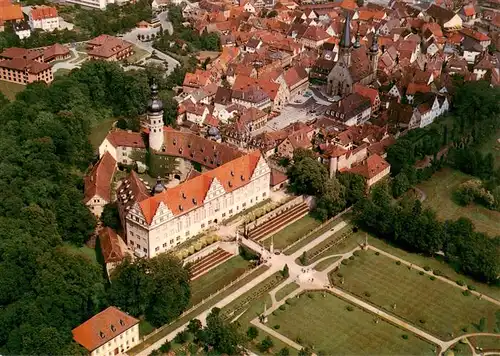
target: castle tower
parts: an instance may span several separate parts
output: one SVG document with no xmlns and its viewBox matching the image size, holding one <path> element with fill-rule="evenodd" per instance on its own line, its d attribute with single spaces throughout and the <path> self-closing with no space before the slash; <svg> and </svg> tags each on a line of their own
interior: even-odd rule
<svg viewBox="0 0 500 356">
<path fill-rule="evenodd" d="M 372 44 L 369 49 L 368 54 L 371 64 L 372 73 L 376 76 L 377 71 L 378 67 L 379 50 L 378 41 L 378 31 L 374 33 L 373 38 Z"/>
<path fill-rule="evenodd" d="M 339 55 L 342 59 L 346 67 L 350 67 L 351 63 L 351 39 L 350 30 L 351 16 L 349 12 L 347 12 L 344 27 L 343 34 L 341 39 L 339 51 Z"/>
<path fill-rule="evenodd" d="M 164 138 L 163 129 L 164 125 L 163 116 L 163 105 L 162 101 L 158 97 L 158 86 L 154 81 L 151 86 L 151 97 L 148 103 L 147 112 L 147 116 L 149 123 L 149 147 L 154 150 L 160 150 L 163 144 Z"/>
</svg>

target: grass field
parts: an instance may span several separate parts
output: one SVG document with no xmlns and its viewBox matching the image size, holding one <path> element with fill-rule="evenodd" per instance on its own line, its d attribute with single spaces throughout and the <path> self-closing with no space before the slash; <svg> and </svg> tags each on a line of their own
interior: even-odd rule
<svg viewBox="0 0 500 356">
<path fill-rule="evenodd" d="M 318 263 L 314 268 L 315 270 L 319 271 L 323 271 L 325 270 L 336 261 L 342 257 L 338 256 L 336 257 L 331 257 L 324 260 Z"/>
<path fill-rule="evenodd" d="M 480 336 L 470 337 L 468 338 L 471 343 L 475 346 L 482 348 L 485 350 L 494 350 L 499 352 L 500 355 L 500 333 L 497 337 L 491 336 Z"/>
<path fill-rule="evenodd" d="M 352 234 L 352 225 L 348 225 L 333 234 L 325 240 L 320 243 L 309 250 L 307 252 L 308 259 L 307 264 L 308 265 L 324 257 L 332 254 L 332 250 L 340 244 L 340 238 L 343 241 L 347 240 Z M 357 243 L 352 247 L 352 248 L 356 247 Z M 356 242 L 356 240 L 353 241 Z"/>
<path fill-rule="evenodd" d="M 453 281 L 461 280 L 467 285 L 474 285 L 478 291 L 487 295 L 500 301 L 500 285 L 489 285 L 482 283 L 476 281 L 455 271 L 450 265 L 437 256 L 436 258 L 430 257 L 408 252 L 389 244 L 383 240 L 370 236 L 369 237 L 368 241 L 370 245 L 372 245 L 405 260 L 421 267 L 428 266 L 433 270 L 439 270 L 442 272 L 443 276 Z"/>
<path fill-rule="evenodd" d="M 286 285 L 278 291 L 276 292 L 275 296 L 277 301 L 279 301 L 281 300 L 289 294 L 291 293 L 298 288 L 299 288 L 299 284 L 293 282 Z"/>
<path fill-rule="evenodd" d="M 103 256 L 98 256 L 98 252 L 100 255 L 100 251 L 97 251 L 97 249 L 93 249 L 85 245 L 78 247 L 74 245 L 69 243 L 65 243 L 64 246 L 70 251 L 84 256 L 94 263 L 99 264 L 99 259 Z"/>
<path fill-rule="evenodd" d="M 464 334 L 463 327 L 469 332 L 480 330 L 478 325 L 482 317 L 486 318 L 486 326 L 484 331 L 493 331 L 496 320 L 495 313 L 500 307 L 485 300 L 480 300 L 474 296 L 464 296 L 460 289 L 439 280 L 431 280 L 428 275 L 421 275 L 415 270 L 403 265 L 397 265 L 395 261 L 382 255 L 377 256 L 373 251 L 360 251 L 359 257 L 357 257 L 346 266 L 342 265 L 338 272 L 332 274 L 334 282 L 337 286 L 410 322 L 444 340 Z M 337 273 L 341 273 L 344 282 L 343 285 Z"/>
<path fill-rule="evenodd" d="M 249 262 L 243 259 L 240 255 L 235 256 L 196 279 L 191 282 L 191 296 L 190 305 L 195 305 L 224 287 L 237 278 L 250 268 Z"/>
<path fill-rule="evenodd" d="M 139 325 L 139 335 L 142 336 L 150 334 L 151 332 L 155 330 L 154 326 L 151 325 L 148 321 L 144 320 L 140 320 Z"/>
<path fill-rule="evenodd" d="M 25 86 L 20 84 L 4 81 L 0 81 L 0 92 L 1 92 L 11 101 L 15 99 L 16 94 L 24 90 Z"/>
<path fill-rule="evenodd" d="M 106 119 L 96 124 L 92 127 L 91 132 L 89 139 L 92 146 L 95 150 L 97 150 L 109 131 L 110 130 L 115 119 Z"/>
<path fill-rule="evenodd" d="M 308 237 L 297 243 L 292 247 L 288 249 L 284 252 L 286 255 L 290 255 L 305 246 L 312 241 L 326 232 L 333 228 L 347 217 L 344 216 L 339 218 L 338 218 L 330 222 Z"/>
<path fill-rule="evenodd" d="M 483 153 L 492 153 L 494 158 L 495 166 L 496 168 L 500 168 L 500 142 L 497 140 L 500 139 L 500 130 L 498 130 L 495 134 L 491 136 L 489 140 L 485 141 L 479 148 Z"/>
<path fill-rule="evenodd" d="M 64 76 L 68 75 L 71 71 L 70 69 L 65 68 L 61 68 L 59 69 L 55 72 L 54 73 L 54 77 Z"/>
<path fill-rule="evenodd" d="M 320 292 L 316 292 L 301 295 L 299 299 L 295 299 L 293 305 L 287 305 L 286 311 L 276 310 L 274 315 L 269 316 L 268 326 L 280 325 L 278 332 L 292 340 L 297 341 L 304 346 L 314 346 L 315 354 L 336 355 L 420 355 L 433 354 L 434 346 L 409 333 L 381 320 L 379 323 L 375 323 L 374 315 L 364 311 L 328 293 L 324 293 L 324 298 Z M 403 334 L 408 335 L 408 340 L 403 339 Z M 352 311 L 347 310 L 348 305 L 352 307 Z M 308 297 L 309 294 L 314 298 Z"/>
<path fill-rule="evenodd" d="M 460 217 L 467 217 L 473 222 L 477 230 L 487 233 L 491 236 L 497 236 L 500 232 L 500 212 L 489 210 L 482 206 L 474 204 L 464 207 L 460 206 L 452 200 L 452 195 L 458 185 L 474 177 L 472 177 L 458 171 L 449 169 L 445 169 L 435 173 L 432 178 L 418 185 L 427 195 L 427 199 L 424 202 L 424 206 L 432 207 L 436 211 L 438 218 L 443 220 L 448 219 L 456 219 Z"/>
<path fill-rule="evenodd" d="M 293 243 L 321 224 L 321 221 L 314 218 L 309 214 L 289 225 L 277 233 L 273 235 L 274 248 L 281 250 Z M 265 240 L 264 245 L 269 246 L 271 241 L 270 237 Z"/>
</svg>

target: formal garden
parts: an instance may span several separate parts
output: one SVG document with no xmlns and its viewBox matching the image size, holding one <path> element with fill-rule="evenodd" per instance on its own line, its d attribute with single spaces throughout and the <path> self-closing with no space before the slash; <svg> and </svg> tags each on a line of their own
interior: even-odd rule
<svg viewBox="0 0 500 356">
<path fill-rule="evenodd" d="M 318 355 L 347 354 L 383 354 L 416 355 L 435 354 L 435 346 L 401 329 L 378 318 L 374 315 L 344 301 L 326 292 L 307 292 L 287 302 L 284 307 L 275 311 L 269 316 L 267 325 L 281 334 L 305 347 L 312 349 Z"/>
<path fill-rule="evenodd" d="M 469 290 L 464 291 L 457 287 L 439 280 L 435 276 L 424 273 L 369 249 L 368 251 L 359 251 L 353 259 L 346 260 L 337 271 L 331 273 L 330 278 L 334 285 L 370 303 L 427 331 L 443 340 L 448 340 L 463 334 L 474 332 L 490 332 L 499 331 L 497 324 L 497 317 L 500 306 L 471 294 Z M 435 275 L 441 275 L 440 270 L 434 270 Z M 471 284 L 470 289 L 476 289 Z M 430 267 L 423 267 L 430 270 Z"/>
</svg>

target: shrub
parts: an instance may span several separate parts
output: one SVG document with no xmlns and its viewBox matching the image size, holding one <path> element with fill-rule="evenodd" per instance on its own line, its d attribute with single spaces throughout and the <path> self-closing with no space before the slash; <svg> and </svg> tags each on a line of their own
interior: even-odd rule
<svg viewBox="0 0 500 356">
<path fill-rule="evenodd" d="M 419 272 L 420 275 L 424 275 L 424 272 L 422 271 Z"/>
<path fill-rule="evenodd" d="M 349 260 L 353 260 L 356 258 L 354 256 L 350 256 L 349 259 Z"/>
<path fill-rule="evenodd" d="M 476 291 L 476 287 L 473 285 L 467 285 L 467 288 L 472 291 Z"/>
<path fill-rule="evenodd" d="M 284 305 L 282 305 L 278 308 L 283 311 L 286 310 L 286 306 Z"/>
<path fill-rule="evenodd" d="M 436 278 L 435 276 L 430 276 L 430 280 L 434 281 Z"/>
<path fill-rule="evenodd" d="M 465 296 L 470 296 L 470 294 L 471 294 L 469 290 L 465 290 L 461 293 Z"/>
<path fill-rule="evenodd" d="M 363 294 L 367 297 L 370 297 L 371 295 L 371 293 L 367 291 Z"/>
<path fill-rule="evenodd" d="M 341 264 L 346 265 L 348 265 L 348 261 L 344 259 L 344 260 L 341 261 Z"/>
<path fill-rule="evenodd" d="M 456 281 L 457 285 L 462 286 L 466 285 L 465 284 L 465 282 L 461 280 L 458 280 Z"/>
<path fill-rule="evenodd" d="M 397 266 L 398 265 L 401 265 L 401 261 L 397 260 L 399 261 L 396 261 Z"/>
<path fill-rule="evenodd" d="M 463 332 L 468 332 L 468 327 L 466 326 L 461 329 Z"/>
<path fill-rule="evenodd" d="M 187 340 L 188 336 L 186 332 L 184 331 L 180 331 L 174 338 L 174 342 L 178 344 L 184 344 Z"/>
<path fill-rule="evenodd" d="M 341 277 L 342 279 L 343 275 L 342 273 L 338 273 L 337 275 L 340 279 Z"/>
<path fill-rule="evenodd" d="M 298 344 L 301 344 L 302 342 L 302 340 L 300 336 L 297 336 L 295 340 Z"/>
<path fill-rule="evenodd" d="M 307 295 L 310 299 L 314 299 L 314 294 L 312 293 L 308 293 Z"/>
<path fill-rule="evenodd" d="M 160 348 L 159 350 L 163 353 L 168 353 L 171 349 L 171 345 L 170 341 L 167 340 Z"/>
<path fill-rule="evenodd" d="M 360 251 L 356 250 L 357 251 L 353 252 L 353 255 L 357 257 L 361 256 L 360 255 Z"/>
<path fill-rule="evenodd" d="M 426 320 L 422 318 L 423 319 L 419 319 L 419 321 L 421 324 L 425 324 L 426 322 Z"/>
<path fill-rule="evenodd" d="M 432 269 L 428 266 L 425 266 L 423 267 L 425 271 L 429 271 Z"/>
<path fill-rule="evenodd" d="M 278 315 L 277 314 L 276 311 L 273 311 L 272 314 L 274 316 Z"/>
<path fill-rule="evenodd" d="M 277 330 L 280 329 L 280 325 L 278 324 L 276 325 L 274 325 L 273 328 Z"/>
<path fill-rule="evenodd" d="M 409 336 L 407 334 L 403 334 L 402 337 L 404 340 L 408 340 Z"/>
<path fill-rule="evenodd" d="M 442 272 L 438 269 L 437 269 L 433 271 L 433 274 L 437 276 L 443 276 Z"/>
<path fill-rule="evenodd" d="M 347 311 L 351 311 L 350 312 L 354 311 L 354 307 L 350 305 L 349 305 L 346 307 Z"/>
<path fill-rule="evenodd" d="M 377 256 L 381 255 L 380 254 L 380 252 L 376 251 L 375 254 Z"/>
<path fill-rule="evenodd" d="M 289 305 L 293 305 L 294 303 L 293 299 L 291 298 L 289 298 L 284 302 Z"/>
</svg>

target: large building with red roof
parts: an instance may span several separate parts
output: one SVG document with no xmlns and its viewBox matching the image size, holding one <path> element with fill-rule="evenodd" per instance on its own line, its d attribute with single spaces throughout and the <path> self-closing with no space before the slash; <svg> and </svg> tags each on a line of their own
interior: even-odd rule
<svg viewBox="0 0 500 356">
<path fill-rule="evenodd" d="M 109 152 L 106 152 L 98 162 L 94 165 L 89 174 L 85 177 L 84 184 L 84 202 L 89 208 L 93 214 L 100 217 L 104 206 L 112 201 L 111 183 L 117 166 L 116 161 Z"/>
<path fill-rule="evenodd" d="M 116 37 L 104 34 L 103 34 L 87 42 L 87 52 L 90 59 L 93 59 L 109 61 L 120 61 L 125 59 L 133 54 L 133 47 L 132 43 L 128 42 Z"/>
<path fill-rule="evenodd" d="M 90 356 L 113 355 L 122 355 L 139 343 L 139 320 L 134 318 L 115 307 L 111 306 L 91 318 L 72 330 L 73 339 L 87 350 Z"/>
<path fill-rule="evenodd" d="M 57 9 L 55 7 L 42 5 L 40 6 L 34 6 L 29 13 L 29 24 L 32 29 L 40 29 L 44 31 L 52 31 L 59 28 L 60 23 Z"/>
</svg>

